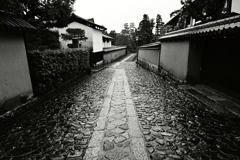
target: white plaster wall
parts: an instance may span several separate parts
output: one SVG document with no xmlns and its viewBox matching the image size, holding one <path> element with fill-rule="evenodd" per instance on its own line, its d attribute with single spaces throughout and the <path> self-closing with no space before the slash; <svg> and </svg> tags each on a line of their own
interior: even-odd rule
<svg viewBox="0 0 240 160">
<path fill-rule="evenodd" d="M 106 48 L 107 47 L 111 47 L 111 41 L 107 42 L 106 40 L 104 43 L 103 41 L 103 47 Z"/>
<path fill-rule="evenodd" d="M 29 70 L 26 54 L 23 36 L 22 33 L 16 32 L 14 32 L 0 31 L 0 106 L 5 101 L 19 95 L 21 96 L 30 95 L 32 94 L 32 87 Z"/>
<path fill-rule="evenodd" d="M 101 31 L 93 29 L 93 52 L 96 52 L 103 51 L 103 47 L 102 32 Z"/>
<path fill-rule="evenodd" d="M 189 51 L 189 41 L 177 41 L 175 42 L 163 42 L 162 41 L 161 46 L 160 65 L 166 70 L 173 75 L 178 78 L 182 80 L 186 80 L 187 76 Z"/>
<path fill-rule="evenodd" d="M 91 48 L 93 44 L 93 30 L 92 28 L 85 25 L 81 24 L 77 22 L 74 22 L 70 23 L 67 27 L 61 28 L 54 28 L 54 30 L 58 30 L 60 35 L 62 34 L 60 33 L 66 33 L 67 28 L 79 28 L 85 30 L 85 35 L 88 39 L 87 40 L 82 42 L 82 48 Z M 61 37 L 60 39 L 61 47 L 64 48 L 68 48 L 67 44 L 72 43 L 71 41 L 64 41 Z"/>
<path fill-rule="evenodd" d="M 231 12 L 233 12 L 240 13 L 240 0 L 232 0 L 232 7 Z"/>
<path fill-rule="evenodd" d="M 104 62 L 104 63 L 108 63 L 113 61 L 122 56 L 126 54 L 126 49 L 120 49 L 122 50 L 111 51 L 106 53 L 105 52 L 103 56 Z"/>
<path fill-rule="evenodd" d="M 107 47 L 111 47 L 112 46 L 111 41 L 111 39 L 108 44 L 109 46 Z"/>
<path fill-rule="evenodd" d="M 159 49 L 142 49 L 140 48 L 139 50 L 138 59 L 144 61 L 155 65 L 158 66 L 159 60 L 159 56 L 160 52 Z"/>
</svg>

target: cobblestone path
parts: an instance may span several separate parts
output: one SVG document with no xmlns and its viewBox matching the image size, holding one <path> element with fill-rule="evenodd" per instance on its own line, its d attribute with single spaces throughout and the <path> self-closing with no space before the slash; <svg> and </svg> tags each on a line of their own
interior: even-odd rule
<svg viewBox="0 0 240 160">
<path fill-rule="evenodd" d="M 78 82 L 67 90 L 43 104 L 39 107 L 21 117 L 14 123 L 4 128 L 0 128 L 0 160 L 7 160 L 112 160 L 159 160 L 184 159 L 188 160 L 197 159 L 201 160 L 210 159 L 223 159 L 240 159 L 240 118 L 234 115 L 222 107 L 215 105 L 206 105 L 199 101 L 176 86 L 172 85 L 158 76 L 140 67 L 136 67 L 136 63 L 126 62 L 106 69 L 95 74 Z"/>
<path fill-rule="evenodd" d="M 104 105 L 101 111 L 99 119 L 91 140 L 88 146 L 89 147 L 87 151 L 84 159 L 87 160 L 93 159 L 106 160 L 148 160 L 148 156 L 145 150 L 144 140 L 140 129 L 135 109 L 133 103 L 127 80 L 123 69 L 117 69 L 115 75 L 108 91 L 108 93 L 105 99 Z"/>
<path fill-rule="evenodd" d="M 142 132 L 144 135 L 146 148 L 151 159 L 155 160 L 168 159 L 184 159 L 188 160 L 197 159 L 201 160 L 210 159 L 214 160 L 217 159 L 240 159 L 240 118 L 234 115 L 225 109 L 215 105 L 211 105 L 207 106 L 193 97 L 178 88 L 171 85 L 156 75 L 131 63 L 126 63 L 122 65 L 118 68 L 124 68 L 126 72 L 134 103 L 141 126 Z"/>
<path fill-rule="evenodd" d="M 30 113 L 24 115 L 18 119 L 15 123 L 10 125 L 6 128 L 0 128 L 0 160 L 7 160 L 65 160 L 67 156 L 69 160 L 77 160 L 82 159 L 93 131 L 95 124 L 100 112 L 106 92 L 114 74 L 114 70 L 110 69 L 105 69 L 104 71 L 96 73 L 90 77 L 84 79 L 73 86 L 56 97 L 43 104 L 39 107 L 35 109 Z"/>
</svg>

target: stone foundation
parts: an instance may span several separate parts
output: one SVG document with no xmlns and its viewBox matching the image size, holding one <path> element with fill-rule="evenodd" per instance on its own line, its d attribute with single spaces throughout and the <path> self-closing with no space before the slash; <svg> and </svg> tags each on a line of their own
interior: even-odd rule
<svg viewBox="0 0 240 160">
<path fill-rule="evenodd" d="M 181 84 L 185 84 L 188 82 L 185 80 L 181 80 L 177 78 L 171 74 L 167 71 L 162 68 L 161 66 L 157 66 L 153 64 L 140 60 L 139 59 L 137 63 L 142 67 L 150 71 L 155 73 L 155 74 L 159 75 L 165 79 L 167 79 L 167 80 L 172 82 L 173 83 Z"/>
</svg>

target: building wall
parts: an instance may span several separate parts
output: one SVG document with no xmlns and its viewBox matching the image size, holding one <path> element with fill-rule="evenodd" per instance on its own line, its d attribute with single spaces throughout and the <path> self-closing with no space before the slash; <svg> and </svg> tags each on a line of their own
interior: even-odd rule
<svg viewBox="0 0 240 160">
<path fill-rule="evenodd" d="M 111 51 L 104 53 L 103 57 L 104 61 L 104 63 L 109 63 L 126 54 L 126 48 L 119 50 Z"/>
<path fill-rule="evenodd" d="M 140 48 L 139 51 L 138 58 L 139 60 L 147 62 L 155 65 L 158 66 L 159 60 L 159 56 L 160 52 L 159 49 L 155 48 L 156 49 L 150 48 L 143 48 L 145 49 Z"/>
<path fill-rule="evenodd" d="M 240 13 L 240 0 L 232 0 L 232 5 L 231 12 L 233 12 Z"/>
<path fill-rule="evenodd" d="M 161 65 L 163 69 L 167 71 L 174 76 L 182 80 L 186 80 L 187 78 L 188 63 L 189 51 L 189 41 L 185 40 L 186 41 L 172 41 L 162 42 L 161 45 L 160 66 Z"/>
<path fill-rule="evenodd" d="M 102 32 L 101 31 L 93 29 L 93 52 L 96 52 L 103 51 L 103 47 Z"/>
<path fill-rule="evenodd" d="M 190 42 L 189 50 L 188 65 L 187 77 L 187 81 L 191 81 L 196 82 L 200 81 L 201 67 L 202 48 L 203 47 L 201 39 L 191 39 Z"/>
<path fill-rule="evenodd" d="M 104 48 L 111 47 L 111 41 L 107 42 L 106 40 L 104 43 L 103 41 L 103 46 Z"/>
<path fill-rule="evenodd" d="M 32 85 L 31 83 L 29 69 L 27 60 L 25 46 L 23 36 L 23 34 L 18 32 L 6 32 L 8 31 L 1 32 L 0 30 L 0 105 L 2 105 L 5 101 L 13 98 L 20 95 L 20 96 L 24 96 L 31 95 L 32 93 Z"/>
<path fill-rule="evenodd" d="M 53 28 L 57 30 L 58 30 L 60 35 L 62 34 L 60 33 L 66 33 L 66 30 L 69 28 L 79 28 L 85 30 L 85 35 L 88 39 L 85 41 L 83 41 L 81 47 L 84 48 L 91 48 L 93 45 L 93 32 L 94 28 L 93 30 L 92 28 L 85 25 L 81 24 L 77 22 L 74 22 L 70 23 L 67 27 L 61 28 Z M 72 43 L 72 41 L 64 41 L 61 37 L 60 39 L 61 47 L 66 49 L 68 48 L 67 44 Z"/>
</svg>

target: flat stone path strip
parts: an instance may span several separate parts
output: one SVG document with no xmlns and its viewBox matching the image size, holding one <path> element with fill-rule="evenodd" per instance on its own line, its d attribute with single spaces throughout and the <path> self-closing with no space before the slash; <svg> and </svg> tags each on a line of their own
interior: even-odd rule
<svg viewBox="0 0 240 160">
<path fill-rule="evenodd" d="M 143 136 L 140 129 L 136 112 L 127 80 L 124 69 L 116 69 L 116 71 L 109 88 L 106 96 L 104 100 L 103 108 L 102 109 L 92 136 L 85 154 L 84 160 L 96 160 L 94 159 L 103 160 L 148 160 L 149 158 L 145 148 L 145 144 Z"/>
</svg>

